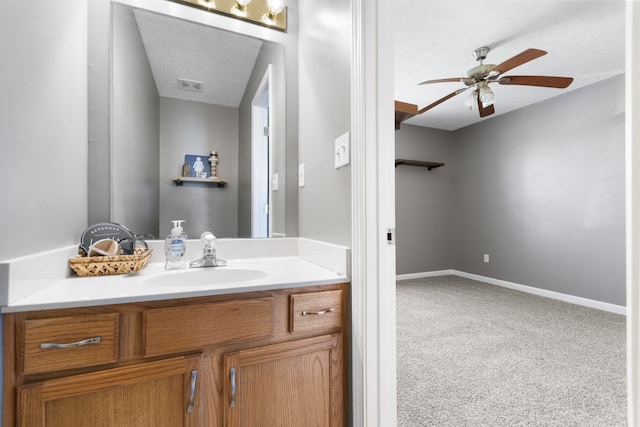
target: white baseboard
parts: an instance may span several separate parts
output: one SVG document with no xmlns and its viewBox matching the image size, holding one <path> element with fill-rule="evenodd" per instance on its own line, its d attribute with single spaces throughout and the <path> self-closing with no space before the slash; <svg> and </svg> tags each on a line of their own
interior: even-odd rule
<svg viewBox="0 0 640 427">
<path fill-rule="evenodd" d="M 396 275 L 396 280 L 406 280 L 427 277 L 433 277 L 445 275 L 454 275 L 495 285 L 532 294 L 597 309 L 623 315 L 627 315 L 627 307 L 576 296 L 561 293 L 542 289 L 506 281 L 464 272 L 452 269 L 428 272 Z"/>
<path fill-rule="evenodd" d="M 421 278 L 426 277 L 433 277 L 447 275 L 454 275 L 456 274 L 455 270 L 449 269 L 447 270 L 443 270 L 427 272 L 415 273 L 408 274 L 396 275 L 396 280 L 405 280 Z"/>
</svg>

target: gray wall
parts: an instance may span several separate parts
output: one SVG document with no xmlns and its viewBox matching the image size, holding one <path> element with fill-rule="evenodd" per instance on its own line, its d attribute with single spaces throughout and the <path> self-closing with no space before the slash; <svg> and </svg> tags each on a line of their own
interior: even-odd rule
<svg viewBox="0 0 640 427">
<path fill-rule="evenodd" d="M 286 193 L 285 189 L 286 175 L 286 117 L 285 62 L 283 46 L 269 42 L 264 42 L 256 62 L 244 95 L 239 107 L 240 113 L 239 137 L 238 198 L 238 235 L 242 237 L 251 237 L 251 171 L 252 167 L 251 142 L 252 101 L 266 71 L 268 65 L 272 65 L 272 76 L 271 87 L 273 110 L 269 112 L 274 122 L 271 131 L 270 146 L 271 144 L 272 165 L 271 176 L 274 172 L 279 174 L 279 190 L 273 192 L 270 196 L 273 214 L 271 232 L 286 234 Z"/>
<path fill-rule="evenodd" d="M 159 203 L 158 174 L 159 152 L 159 111 L 160 99 L 137 25 L 130 8 L 114 3 L 113 8 L 112 65 L 112 96 L 111 159 L 114 171 L 111 175 L 111 220 L 127 227 L 135 233 L 149 233 L 157 237 L 159 232 L 158 213 Z"/>
<path fill-rule="evenodd" d="M 320 239 L 338 244 L 351 245 L 351 192 L 350 165 L 337 170 L 334 167 L 334 139 L 350 130 L 350 73 L 351 51 L 351 3 L 340 0 L 306 0 L 300 2 L 299 63 L 299 163 L 305 164 L 305 186 L 299 189 L 299 228 L 301 237 Z"/>
<path fill-rule="evenodd" d="M 160 97 L 160 210 L 160 238 L 167 237 L 172 227 L 170 220 L 185 219 L 184 230 L 192 238 L 198 238 L 203 231 L 209 230 L 219 237 L 237 237 L 238 158 L 238 108 Z M 182 166 L 187 154 L 207 156 L 212 149 L 218 152 L 217 176 L 229 181 L 224 188 L 204 183 L 186 183 L 182 186 L 176 186 L 171 178 L 181 175 Z"/>
<path fill-rule="evenodd" d="M 453 256 L 452 247 L 452 221 L 453 187 L 454 137 L 451 132 L 407 125 L 403 125 L 396 133 L 396 158 L 445 163 L 445 166 L 428 171 L 426 168 L 402 165 L 396 166 L 396 230 L 397 234 L 396 269 L 402 274 L 451 269 Z"/>
<path fill-rule="evenodd" d="M 0 233 L 4 241 L 0 246 L 0 259 L 6 259 L 77 243 L 87 223 L 87 3 L 83 0 L 43 3 L 0 1 L 0 56 L 2 60 L 0 84 L 0 170 L 3 184 L 0 190 Z"/>
<path fill-rule="evenodd" d="M 425 251 L 422 269 L 418 261 L 407 263 L 401 257 L 423 250 L 425 236 L 408 233 L 401 234 L 402 228 L 440 230 L 452 226 L 452 250 L 449 268 L 544 289 L 625 306 L 624 129 L 624 76 L 619 76 L 601 83 L 577 90 L 515 112 L 493 118 L 452 133 L 451 161 L 444 167 L 430 172 L 450 173 L 452 201 L 450 219 L 443 221 L 433 213 L 434 206 L 414 203 L 404 207 L 399 201 L 397 205 L 398 229 L 398 274 L 441 269 L 445 261 L 439 256 Z M 433 130 L 420 130 L 405 125 L 397 134 L 398 151 L 412 147 L 417 149 L 416 140 L 432 141 Z M 413 194 L 414 199 L 431 199 L 446 192 L 447 182 L 437 188 L 427 187 Z M 426 143 L 423 148 L 410 154 L 432 156 L 433 143 Z M 396 175 L 400 181 L 406 173 L 398 167 Z M 483 263 L 484 253 L 490 254 L 490 263 Z M 408 197 L 398 193 L 402 190 L 398 184 L 397 197 Z M 404 209 L 418 209 L 410 215 Z"/>
<path fill-rule="evenodd" d="M 88 171 L 92 172 L 87 176 L 88 192 L 88 224 L 93 224 L 110 221 L 111 215 L 110 178 L 111 161 L 110 156 L 110 97 L 111 93 L 110 76 L 111 22 L 109 18 L 111 4 L 109 0 L 95 0 L 87 2 L 87 14 L 88 26 L 87 30 L 88 88 Z"/>
</svg>

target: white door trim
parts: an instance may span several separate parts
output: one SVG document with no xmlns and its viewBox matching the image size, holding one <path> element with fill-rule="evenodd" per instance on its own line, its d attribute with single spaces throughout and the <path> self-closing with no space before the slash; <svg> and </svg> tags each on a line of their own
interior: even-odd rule
<svg viewBox="0 0 640 427">
<path fill-rule="evenodd" d="M 640 317 L 639 313 L 640 303 L 640 196 L 640 130 L 640 108 L 636 108 L 640 99 L 640 83 L 636 78 L 640 70 L 640 51 L 636 42 L 640 36 L 640 1 L 627 1 L 626 18 L 626 138 L 625 146 L 626 172 L 626 229 L 627 329 L 627 408 L 628 418 L 627 425 L 634 427 L 640 425 Z"/>
<path fill-rule="evenodd" d="M 271 133 L 273 121 L 272 66 L 269 63 L 251 102 L 251 127 L 252 131 L 251 140 L 252 151 L 251 162 L 251 237 L 271 237 L 272 229 L 271 177 L 272 171 L 272 154 Z M 266 174 L 268 208 L 266 224 L 264 220 L 264 204 L 260 194 L 265 190 L 259 187 L 265 183 L 265 177 L 260 178 L 256 175 Z M 265 153 L 260 144 L 264 143 L 264 137 L 268 138 L 268 152 Z M 265 120 L 269 131 L 268 137 L 264 135 Z M 265 156 L 268 165 L 264 166 Z M 266 225 L 267 233 L 262 229 Z M 267 119 L 263 120 L 266 113 Z"/>
<path fill-rule="evenodd" d="M 395 246 L 386 243 L 387 228 L 395 228 L 395 197 L 393 103 L 393 18 L 393 2 L 381 0 L 353 0 L 352 5 L 353 26 L 352 55 L 352 125 L 352 242 L 353 252 L 352 275 L 352 331 L 351 335 L 353 426 L 395 426 L 397 421 L 396 404 L 395 272 Z"/>
</svg>

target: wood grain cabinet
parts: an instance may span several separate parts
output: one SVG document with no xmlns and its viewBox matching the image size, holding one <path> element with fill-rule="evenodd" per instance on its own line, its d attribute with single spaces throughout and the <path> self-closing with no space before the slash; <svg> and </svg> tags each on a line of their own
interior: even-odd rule
<svg viewBox="0 0 640 427">
<path fill-rule="evenodd" d="M 225 427 L 230 426 L 316 426 L 341 427 L 345 425 L 345 348 L 348 284 L 339 284 L 209 297 L 3 314 L 4 374 L 3 425 L 24 427 L 177 426 Z"/>
<path fill-rule="evenodd" d="M 342 336 L 339 334 L 322 336 L 256 348 L 243 350 L 225 355 L 224 404 L 225 426 L 233 427 L 246 426 L 342 426 L 344 421 L 343 404 L 343 373 Z"/>
<path fill-rule="evenodd" d="M 198 385 L 199 357 L 183 358 L 177 358 L 110 369 L 42 381 L 21 386 L 18 391 L 18 426 L 23 427 L 45 426 L 50 427 L 133 427 L 166 427 L 199 426 L 198 407 L 194 403 Z"/>
</svg>

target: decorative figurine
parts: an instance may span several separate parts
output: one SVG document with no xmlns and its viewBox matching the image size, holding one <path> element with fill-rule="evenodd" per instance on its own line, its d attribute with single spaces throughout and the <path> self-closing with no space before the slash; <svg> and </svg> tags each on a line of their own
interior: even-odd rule
<svg viewBox="0 0 640 427">
<path fill-rule="evenodd" d="M 211 177 L 213 178 L 217 177 L 217 169 L 218 155 L 216 151 L 211 151 L 210 153 L 210 157 L 207 159 L 210 161 L 211 167 Z"/>
</svg>

